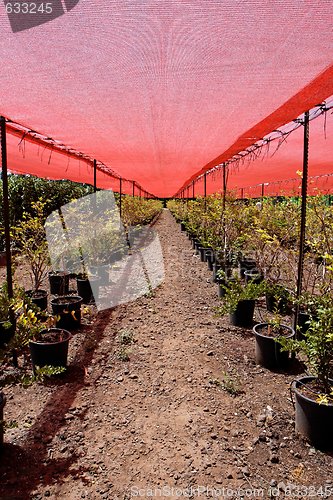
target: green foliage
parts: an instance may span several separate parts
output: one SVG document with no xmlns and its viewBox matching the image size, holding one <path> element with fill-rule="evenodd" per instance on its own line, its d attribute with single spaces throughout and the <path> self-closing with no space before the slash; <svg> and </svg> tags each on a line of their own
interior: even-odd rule
<svg viewBox="0 0 333 500">
<path fill-rule="evenodd" d="M 123 345 L 122 344 L 118 350 L 117 349 L 116 355 L 119 360 L 125 362 L 130 360 L 130 355 L 129 357 L 130 352 L 128 348 L 127 348 Z"/>
<path fill-rule="evenodd" d="M 53 181 L 40 178 L 29 175 L 17 175 L 13 174 L 8 176 L 10 219 L 10 223 L 11 227 L 18 225 L 22 219 L 24 213 L 31 213 L 31 204 L 41 199 L 45 201 L 45 211 L 44 215 L 45 219 L 52 211 L 73 200 L 93 192 L 92 186 L 77 183 L 65 180 Z M 1 209 L 0 214 L 0 251 L 2 251 L 4 247 L 3 231 L 1 231 L 3 227 L 3 214 Z M 0 206 L 2 206 L 2 182 L 0 179 Z"/>
<path fill-rule="evenodd" d="M 124 329 L 123 329 L 119 331 L 118 335 L 118 339 L 121 345 L 129 345 L 133 343 L 134 341 L 134 333 L 131 331 Z"/>
<path fill-rule="evenodd" d="M 30 275 L 33 291 L 37 291 L 46 275 L 48 270 L 49 260 L 48 248 L 44 226 L 44 217 L 46 202 L 40 200 L 31 203 L 31 211 L 22 213 L 22 218 L 19 224 L 12 228 L 12 238 L 20 252 L 24 257 L 30 268 Z"/>
<path fill-rule="evenodd" d="M 122 221 L 126 229 L 130 226 L 141 225 L 147 224 L 152 221 L 155 216 L 161 212 L 162 208 L 162 204 L 159 200 L 139 198 L 140 197 L 123 196 L 122 201 Z"/>
<path fill-rule="evenodd" d="M 222 376 L 221 380 L 219 379 L 212 379 L 208 382 L 211 384 L 221 388 L 228 393 L 233 396 L 237 396 L 243 392 L 240 381 L 239 376 L 224 371 L 223 373 L 222 371 Z"/>
<path fill-rule="evenodd" d="M 333 376 L 333 309 L 331 306 L 331 299 L 328 297 L 325 304 L 323 303 L 317 310 L 316 315 L 310 322 L 309 327 L 305 335 L 305 340 L 286 339 L 282 337 L 279 341 L 284 349 L 299 353 L 303 353 L 305 355 L 309 369 L 318 378 L 318 382 L 324 394 L 330 395 L 332 390 L 330 380 Z"/>
<path fill-rule="evenodd" d="M 51 378 L 52 376 L 56 376 L 66 372 L 66 368 L 59 366 L 51 366 L 47 365 L 42 367 L 35 367 L 35 372 L 33 375 L 25 376 L 21 377 L 21 383 L 24 388 L 31 386 L 35 382 L 39 383 L 43 383 L 47 379 Z"/>
<path fill-rule="evenodd" d="M 237 308 L 238 303 L 243 300 L 255 300 L 259 298 L 263 294 L 264 290 L 264 284 L 262 283 L 257 284 L 250 280 L 247 284 L 243 284 L 239 278 L 235 278 L 235 279 L 227 281 L 225 285 L 221 285 L 225 290 L 225 294 L 221 300 L 222 305 L 216 308 L 216 311 L 218 315 L 222 316 L 228 313 L 234 312 Z"/>
</svg>

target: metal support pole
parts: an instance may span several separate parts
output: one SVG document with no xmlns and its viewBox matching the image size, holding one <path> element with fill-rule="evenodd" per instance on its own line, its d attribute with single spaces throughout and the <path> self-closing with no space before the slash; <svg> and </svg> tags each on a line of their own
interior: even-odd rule
<svg viewBox="0 0 333 500">
<path fill-rule="evenodd" d="M 304 133 L 303 156 L 303 164 L 302 187 L 301 217 L 300 237 L 299 248 L 298 274 L 297 283 L 296 300 L 300 297 L 302 289 L 303 272 L 304 262 L 304 246 L 305 242 L 306 220 L 307 196 L 308 172 L 309 144 L 309 111 L 304 112 Z M 299 306 L 296 304 L 295 310 L 294 327 L 296 334 L 296 338 L 298 338 L 297 326 L 298 320 Z"/>
<path fill-rule="evenodd" d="M 263 199 L 264 195 L 264 183 L 262 183 L 261 186 L 261 196 Z"/>
<path fill-rule="evenodd" d="M 222 178 L 223 182 L 223 193 L 222 204 L 223 212 L 225 211 L 226 199 L 226 190 L 227 186 L 226 175 L 226 166 L 224 162 L 223 164 L 223 174 Z"/>
<path fill-rule="evenodd" d="M 244 188 L 241 188 L 241 199 L 244 199 Z"/>
<path fill-rule="evenodd" d="M 193 180 L 192 185 L 192 195 L 194 201 L 195 198 L 195 183 Z"/>
<path fill-rule="evenodd" d="M 120 178 L 119 181 L 119 206 L 120 218 L 122 215 L 122 178 Z"/>
<path fill-rule="evenodd" d="M 7 283 L 7 287 L 9 299 L 13 297 L 12 265 L 11 256 L 10 228 L 9 209 L 8 177 L 7 162 L 7 152 L 6 129 L 6 122 L 5 118 L 1 116 L 0 119 L 1 147 L 2 173 L 3 204 L 3 213 L 4 223 L 5 241 L 6 261 Z"/>
<path fill-rule="evenodd" d="M 132 181 L 132 195 L 134 198 L 135 194 L 135 181 Z"/>
<path fill-rule="evenodd" d="M 206 198 L 207 194 L 207 175 L 205 172 L 204 177 L 204 207 L 206 211 L 207 208 L 207 202 Z"/>
<path fill-rule="evenodd" d="M 94 178 L 94 191 L 96 194 L 97 188 L 97 162 L 95 158 L 93 161 Z"/>
</svg>

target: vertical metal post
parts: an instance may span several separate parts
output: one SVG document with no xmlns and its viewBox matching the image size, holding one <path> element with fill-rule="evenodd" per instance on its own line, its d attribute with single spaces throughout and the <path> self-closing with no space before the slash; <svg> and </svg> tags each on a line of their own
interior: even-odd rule
<svg viewBox="0 0 333 500">
<path fill-rule="evenodd" d="M 261 186 L 261 196 L 263 199 L 264 195 L 264 183 L 262 183 Z"/>
<path fill-rule="evenodd" d="M 6 122 L 5 118 L 1 116 L 0 119 L 1 147 L 2 173 L 3 204 L 3 213 L 4 223 L 5 241 L 6 261 L 7 283 L 7 287 L 9 299 L 13 297 L 12 265 L 11 256 L 10 230 L 9 207 L 8 179 L 7 160 L 7 152 L 6 129 Z"/>
<path fill-rule="evenodd" d="M 244 188 L 241 188 L 241 199 L 244 199 Z"/>
<path fill-rule="evenodd" d="M 305 242 L 306 220 L 307 196 L 308 172 L 309 144 L 309 111 L 304 112 L 304 133 L 303 156 L 303 165 L 302 186 L 301 217 L 300 238 L 299 247 L 298 274 L 297 281 L 296 300 L 300 297 L 302 289 L 303 272 L 304 262 L 304 246 Z M 296 334 L 296 338 L 298 338 L 297 328 L 299 308 L 297 304 L 295 310 L 294 327 Z"/>
<path fill-rule="evenodd" d="M 97 188 L 97 162 L 95 158 L 93 161 L 94 180 L 94 191 L 96 194 Z"/>
<path fill-rule="evenodd" d="M 135 181 L 132 181 L 132 195 L 134 198 L 135 194 Z"/>
<path fill-rule="evenodd" d="M 119 181 L 119 206 L 120 218 L 122 215 L 122 178 L 120 178 Z"/>
<path fill-rule="evenodd" d="M 195 183 L 193 180 L 192 185 L 192 195 L 194 201 L 195 198 Z"/>
<path fill-rule="evenodd" d="M 205 171 L 204 176 L 204 207 L 206 211 L 207 207 L 207 202 L 206 198 L 207 194 L 207 175 Z"/>
<path fill-rule="evenodd" d="M 223 182 L 223 191 L 222 204 L 223 212 L 225 211 L 226 199 L 226 190 L 227 186 L 226 177 L 226 166 L 224 162 L 222 167 L 223 169 L 223 174 L 222 178 Z"/>
</svg>

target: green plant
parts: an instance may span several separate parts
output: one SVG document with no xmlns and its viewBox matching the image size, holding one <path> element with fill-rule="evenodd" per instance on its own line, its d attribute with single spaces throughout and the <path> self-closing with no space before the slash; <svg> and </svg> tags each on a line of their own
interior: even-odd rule
<svg viewBox="0 0 333 500">
<path fill-rule="evenodd" d="M 134 333 L 131 331 L 124 329 L 123 329 L 119 331 L 118 336 L 118 337 L 120 344 L 125 345 L 129 345 L 133 343 L 134 341 Z"/>
<path fill-rule="evenodd" d="M 28 345 L 29 341 L 36 339 L 42 330 L 50 328 L 56 324 L 57 318 L 45 312 L 40 312 L 28 298 L 17 300 L 13 304 L 13 309 L 16 315 L 16 327 L 14 336 L 10 343 L 11 348 L 19 351 Z"/>
<path fill-rule="evenodd" d="M 220 285 L 225 289 L 225 294 L 221 300 L 223 305 L 217 307 L 216 311 L 218 315 L 222 316 L 228 313 L 233 313 L 237 308 L 238 303 L 243 300 L 256 300 L 262 295 L 264 291 L 264 287 L 263 283 L 257 284 L 250 280 L 247 284 L 243 284 L 239 278 L 235 278 L 235 279 L 227 281 L 225 285 Z"/>
<path fill-rule="evenodd" d="M 222 379 L 210 379 L 209 383 L 218 387 L 220 387 L 231 395 L 236 396 L 242 393 L 243 392 L 241 388 L 239 377 L 233 374 L 229 374 L 229 373 L 225 371 L 223 372 L 222 373 Z"/>
<path fill-rule="evenodd" d="M 12 231 L 13 240 L 16 244 L 19 250 L 26 260 L 30 267 L 30 275 L 33 291 L 37 291 L 40 287 L 43 280 L 46 276 L 49 264 L 49 255 L 44 226 L 45 208 L 46 202 L 41 200 L 32 203 L 32 213 L 28 212 L 24 212 L 21 221 Z"/>
<path fill-rule="evenodd" d="M 117 358 L 121 361 L 129 361 L 130 357 L 129 355 L 130 351 L 126 347 L 122 345 L 117 351 L 116 354 Z"/>
<path fill-rule="evenodd" d="M 39 383 L 43 383 L 47 379 L 53 376 L 62 374 L 66 371 L 66 367 L 56 366 L 49 366 L 47 365 L 42 367 L 35 367 L 35 373 L 32 375 L 26 375 L 21 378 L 21 383 L 24 388 L 26 388 L 36 382 Z"/>
<path fill-rule="evenodd" d="M 289 350 L 297 353 L 301 353 L 305 355 L 307 364 L 310 370 L 317 378 L 318 387 L 322 393 L 321 402 L 330 400 L 333 404 L 333 389 L 331 380 L 333 376 L 333 309 L 331 306 L 331 299 L 327 298 L 326 303 L 317 308 L 316 317 L 311 320 L 307 331 L 305 334 L 305 340 L 288 339 L 282 338 L 279 341 L 284 350 Z"/>
</svg>

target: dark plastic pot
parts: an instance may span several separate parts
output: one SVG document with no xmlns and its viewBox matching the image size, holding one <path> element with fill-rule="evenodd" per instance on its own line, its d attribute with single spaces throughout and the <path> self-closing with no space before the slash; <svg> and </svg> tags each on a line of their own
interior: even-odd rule
<svg viewBox="0 0 333 500">
<path fill-rule="evenodd" d="M 200 250 L 199 249 L 201 248 L 201 244 L 197 239 L 195 242 L 195 250 L 198 255 L 200 254 Z"/>
<path fill-rule="evenodd" d="M 244 258 L 239 261 L 240 276 L 243 280 L 245 271 L 247 271 L 251 269 L 255 269 L 257 266 L 256 261 L 252 259 L 248 259 Z"/>
<path fill-rule="evenodd" d="M 69 293 L 69 273 L 68 273 L 64 271 L 58 271 L 49 273 L 50 293 L 53 295 L 65 295 Z"/>
<path fill-rule="evenodd" d="M 208 247 L 199 246 L 199 248 L 200 258 L 202 262 L 206 262 L 206 258 L 207 252 L 212 252 L 212 249 Z"/>
<path fill-rule="evenodd" d="M 181 221 L 180 226 L 182 232 L 186 230 L 185 224 L 182 222 Z"/>
<path fill-rule="evenodd" d="M 213 265 L 213 282 L 218 283 L 218 281 L 217 272 L 222 269 L 223 269 L 223 266 L 215 261 Z"/>
<path fill-rule="evenodd" d="M 208 263 L 208 266 L 210 270 L 212 270 L 212 266 L 214 259 L 214 253 L 212 248 L 208 247 L 204 249 L 204 261 Z"/>
<path fill-rule="evenodd" d="M 69 331 L 59 328 L 53 328 L 41 332 L 42 335 L 49 332 L 63 332 L 63 340 L 56 342 L 40 342 L 30 341 L 29 346 L 34 374 L 36 367 L 51 366 L 67 367 L 68 350 L 69 342 L 71 335 Z"/>
<path fill-rule="evenodd" d="M 3 444 L 3 437 L 4 433 L 3 426 L 3 413 L 4 407 L 6 403 L 6 399 L 5 395 L 1 392 L 0 393 L 0 446 L 4 445 Z"/>
<path fill-rule="evenodd" d="M 256 284 L 258 284 L 262 282 L 263 281 L 263 277 L 259 270 L 255 268 L 251 269 L 244 272 L 244 276 L 245 282 L 246 284 L 250 282 L 250 281 Z"/>
<path fill-rule="evenodd" d="M 253 319 L 255 303 L 255 300 L 242 300 L 238 302 L 236 310 L 230 314 L 230 322 L 233 326 L 244 327 L 251 327 L 253 323 Z"/>
<path fill-rule="evenodd" d="M 51 302 L 52 310 L 53 314 L 60 317 L 56 324 L 57 328 L 68 330 L 76 329 L 80 326 L 81 322 L 81 310 L 82 298 L 79 296 L 62 296 L 52 299 Z"/>
<path fill-rule="evenodd" d="M 212 252 L 208 252 L 206 256 L 206 260 L 208 265 L 208 269 L 211 271 L 213 271 L 214 257 L 214 253 Z"/>
<path fill-rule="evenodd" d="M 97 276 L 90 276 L 89 279 L 84 278 L 80 277 L 77 277 L 77 285 L 78 295 L 81 297 L 84 304 L 89 304 L 94 303 L 96 299 L 98 299 L 99 286 L 100 282 L 100 278 Z"/>
<path fill-rule="evenodd" d="M 281 351 L 281 345 L 277 342 L 275 337 L 267 336 L 261 333 L 261 329 L 267 325 L 267 323 L 259 323 L 252 328 L 255 335 L 255 358 L 257 364 L 270 369 L 276 369 L 284 367 L 288 363 L 289 355 L 289 351 Z M 291 338 L 295 335 L 294 329 L 286 325 L 280 325 L 284 330 L 289 331 L 289 335 L 284 335 L 285 338 Z"/>
<path fill-rule="evenodd" d="M 90 269 L 93 275 L 98 277 L 99 279 L 99 284 L 101 285 L 105 285 L 105 286 L 109 284 L 109 277 L 110 265 L 108 264 L 102 264 L 98 266 L 91 266 Z"/>
<path fill-rule="evenodd" d="M 42 310 L 46 310 L 48 305 L 47 300 L 47 291 L 45 290 L 39 290 L 35 291 L 31 290 L 27 290 L 25 293 L 31 300 L 33 304 L 34 304 Z"/>
<path fill-rule="evenodd" d="M 9 328 L 5 328 L 4 324 L 7 323 L 4 321 L 0 321 L 0 349 L 2 348 L 10 341 L 14 334 L 15 330 L 15 325 L 12 324 Z"/>
<path fill-rule="evenodd" d="M 294 381 L 292 384 L 292 389 L 295 395 L 295 430 L 306 437 L 316 448 L 328 451 L 333 451 L 333 404 L 320 404 L 301 393 L 299 389 L 303 385 L 305 385 L 315 379 L 315 377 L 307 376 Z M 333 380 L 331 382 L 333 386 Z"/>
</svg>

